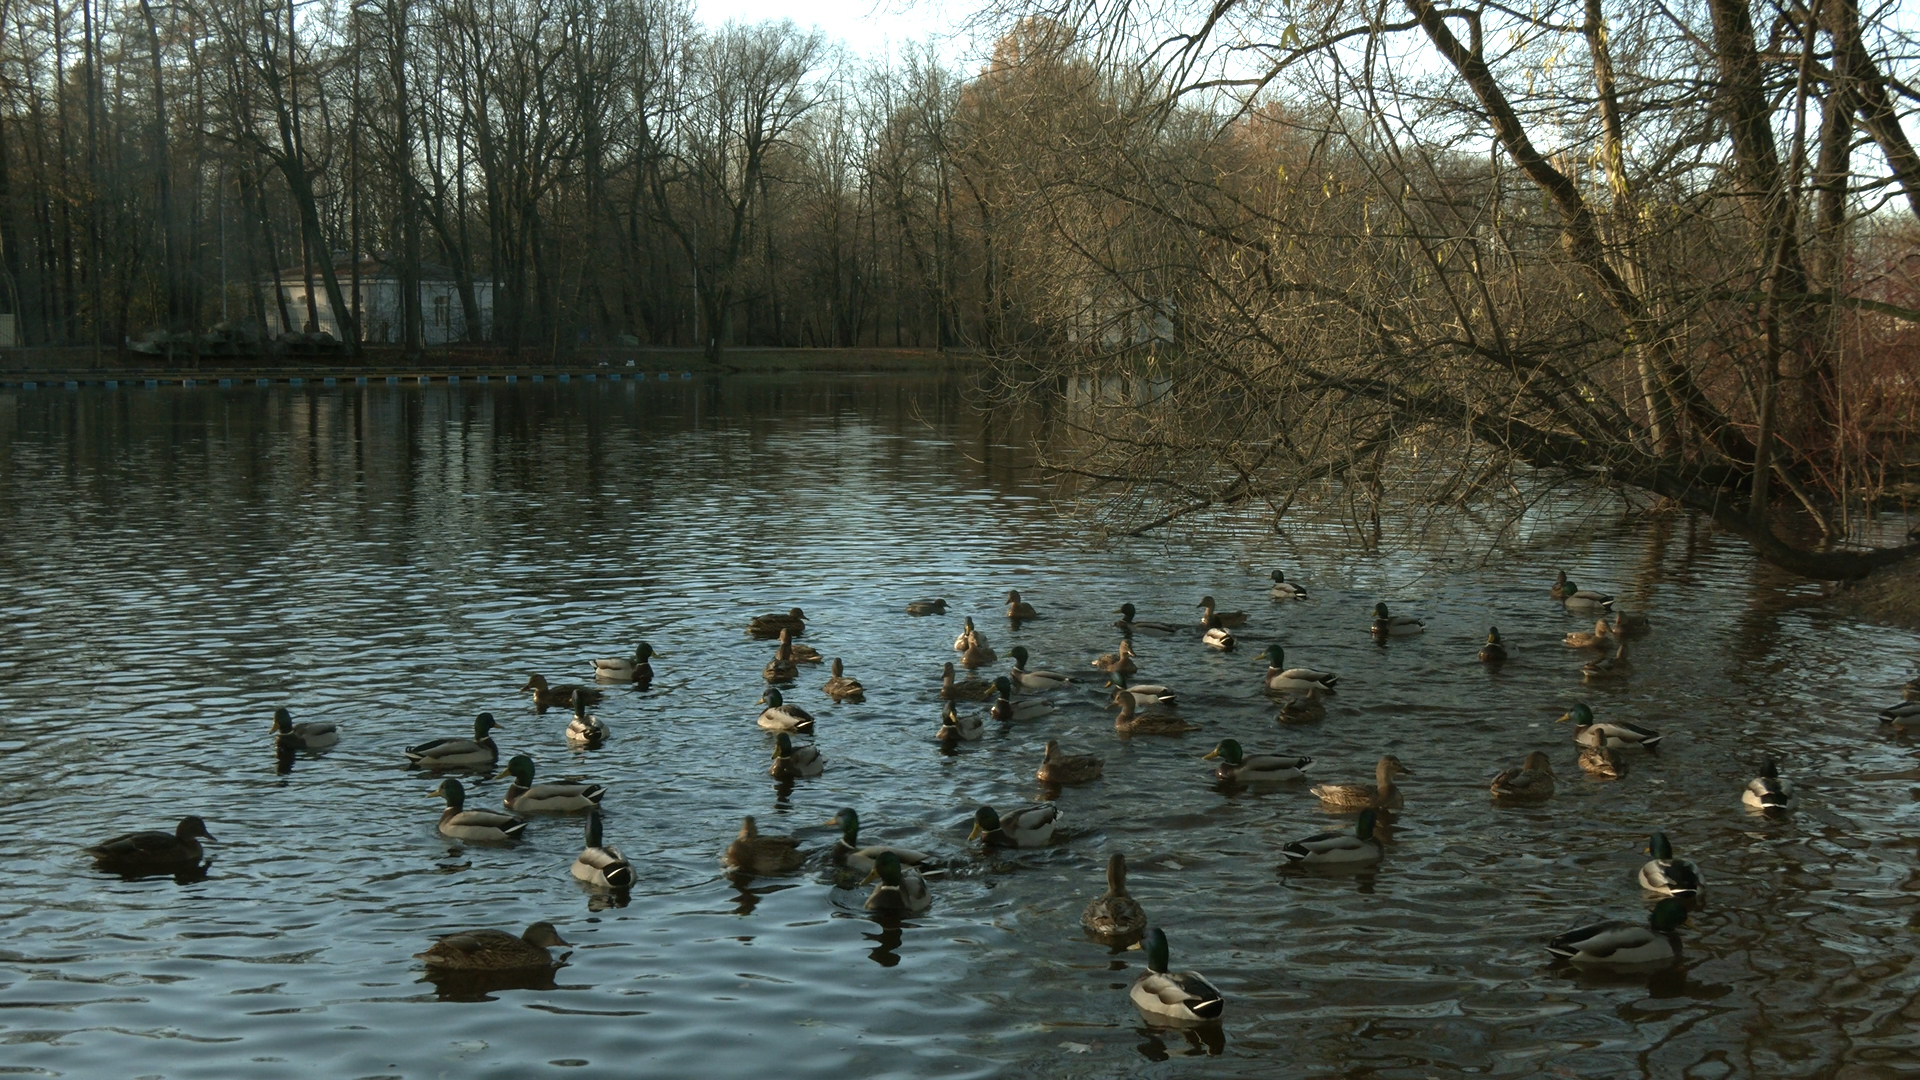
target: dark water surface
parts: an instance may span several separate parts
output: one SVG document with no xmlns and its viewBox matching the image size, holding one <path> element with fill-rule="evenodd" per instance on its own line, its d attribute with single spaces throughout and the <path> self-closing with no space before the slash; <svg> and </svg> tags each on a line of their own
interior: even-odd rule
<svg viewBox="0 0 1920 1080">
<path fill-rule="evenodd" d="M 0 1073 L 76 1077 L 699 1075 L 836 1076 L 1891 1076 L 1920 1068 L 1916 766 L 1912 750 L 1874 723 L 1920 656 L 1915 636 L 1850 623 L 1685 517 L 1494 561 L 1364 557 L 1307 531 L 1255 548 L 1081 543 L 1019 451 L 1030 430 L 966 408 L 959 385 L 941 378 L 790 378 L 636 385 L 0 393 Z M 1062 711 L 943 756 L 935 746 L 938 674 L 963 614 L 974 614 L 995 646 L 1074 673 L 1114 643 L 1112 608 L 1188 623 L 1202 592 L 1254 613 L 1242 655 L 1209 655 L 1193 637 L 1141 643 L 1143 675 L 1178 687 L 1197 734 L 1120 741 L 1092 688 L 1057 695 Z M 570 879 L 579 819 L 540 817 L 514 848 L 449 843 L 435 833 L 434 780 L 402 768 L 403 745 L 467 731 L 481 709 L 505 718 L 503 750 L 535 755 L 543 775 L 608 782 L 606 831 L 642 868 L 630 905 L 606 908 Z M 1276 873 L 1282 842 L 1352 820 L 1323 813 L 1302 786 L 1254 795 L 1217 792 L 1198 757 L 1229 734 L 1251 747 L 1313 753 L 1315 779 L 1363 779 L 1384 751 L 1415 769 L 1386 859 L 1375 872 L 1342 876 Z M 717 861 L 744 813 L 823 852 L 841 805 L 858 807 L 870 838 L 932 849 L 948 862 L 930 915 L 885 926 L 816 859 L 794 876 L 735 882 Z M 1655 827 L 1702 865 L 1709 886 L 1679 970 L 1624 978 L 1552 969 L 1542 941 L 1595 915 L 1642 917 L 1633 872 Z M 1219 1034 L 1153 1033 L 1124 997 L 1141 959 L 1084 941 L 1077 920 L 1112 849 L 1129 855 L 1135 892 L 1172 939 L 1174 964 L 1204 970 L 1230 998 Z M 826 774 L 781 790 L 766 774 L 769 739 L 753 725 L 769 646 L 741 633 L 747 616 L 799 604 L 813 619 L 807 638 L 869 687 L 866 705 L 831 706 L 809 668 L 791 697 L 819 715 Z M 551 920 L 577 948 L 552 985 L 443 1001 L 413 958 L 438 932 Z M 973 807 L 1033 800 L 1042 743 L 1105 754 L 1105 780 L 1059 794 L 1066 829 L 1052 848 L 984 857 L 965 842 Z M 1653 615 L 1630 681 L 1586 689 L 1560 635 L 1581 624 L 1545 596 L 1555 564 Z M 538 717 L 515 690 L 531 671 L 574 680 L 644 636 L 667 654 L 652 690 L 615 689 L 597 712 L 613 730 L 604 750 L 569 751 L 560 710 Z M 219 839 L 204 881 L 123 880 L 93 871 L 78 846 L 120 830 L 165 826 L 199 812 Z M 1557 715 L 1575 698 L 1671 734 L 1617 783 L 1584 780 Z M 1273 639 L 1343 680 L 1322 725 L 1280 728 L 1254 656 Z M 1561 793 L 1538 810 L 1490 806 L 1486 777 L 1537 747 L 1553 754 Z M 277 705 L 343 726 L 341 745 L 278 774 L 266 727 Z M 1745 814 L 1738 792 L 1770 751 L 1805 788 L 1803 809 L 1785 822 Z M 1429 619 L 1428 633 L 1378 649 L 1364 632 L 1375 599 Z M 1519 651 L 1497 674 L 1472 659 L 1491 620 Z M 1268 600 L 1265 574 L 1289 568 L 1314 594 L 1298 606 Z M 1012 586 L 1047 616 L 1010 634 L 998 598 Z M 913 620 L 901 605 L 918 595 L 945 595 L 952 615 Z M 496 806 L 504 781 L 469 779 L 474 804 Z"/>
</svg>

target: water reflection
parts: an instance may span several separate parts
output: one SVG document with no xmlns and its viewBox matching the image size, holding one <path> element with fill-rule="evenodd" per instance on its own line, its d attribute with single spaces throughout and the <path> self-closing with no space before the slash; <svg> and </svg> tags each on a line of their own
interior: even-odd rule
<svg viewBox="0 0 1920 1080">
<path fill-rule="evenodd" d="M 901 960 L 899 950 L 902 944 L 904 920 L 900 917 L 874 914 L 869 917 L 878 929 L 874 932 L 863 933 L 863 938 L 876 944 L 867 953 L 868 958 L 883 968 L 897 967 Z"/>
<path fill-rule="evenodd" d="M 1226 1042 L 1223 1026 L 1216 1020 L 1190 1026 L 1180 1026 L 1171 1021 L 1161 1024 L 1161 1018 L 1155 1018 L 1155 1026 L 1144 1026 L 1134 1029 L 1143 1039 L 1134 1049 L 1149 1061 L 1166 1062 L 1176 1053 L 1188 1057 L 1219 1056 L 1225 1052 Z"/>
<path fill-rule="evenodd" d="M 452 971 L 430 968 L 419 979 L 434 986 L 437 1000 L 451 1002 L 475 1002 L 496 1000 L 494 995 L 511 990 L 558 990 L 555 975 L 564 962 L 549 968 L 533 968 L 505 971 Z"/>
</svg>

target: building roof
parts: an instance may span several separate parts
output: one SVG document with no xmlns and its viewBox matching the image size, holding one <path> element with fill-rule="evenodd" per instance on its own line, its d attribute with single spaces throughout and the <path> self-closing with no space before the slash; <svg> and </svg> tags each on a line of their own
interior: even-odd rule
<svg viewBox="0 0 1920 1080">
<path fill-rule="evenodd" d="M 390 252 L 362 254 L 357 263 L 361 280 L 397 280 L 399 273 L 397 263 Z M 421 281 L 451 281 L 455 278 L 451 268 L 443 264 L 424 261 L 418 263 Z M 346 252 L 335 252 L 333 262 L 333 268 L 338 278 L 347 279 L 353 275 L 355 261 Z M 280 270 L 274 280 L 284 283 L 291 282 L 304 284 L 307 274 L 306 268 L 296 266 Z M 321 269 L 317 264 L 311 270 L 316 281 L 320 279 Z"/>
</svg>

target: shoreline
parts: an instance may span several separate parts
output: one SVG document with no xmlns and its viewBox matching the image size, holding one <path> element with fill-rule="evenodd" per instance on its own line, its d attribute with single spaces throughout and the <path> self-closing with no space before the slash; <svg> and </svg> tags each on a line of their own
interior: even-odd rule
<svg viewBox="0 0 1920 1080">
<path fill-rule="evenodd" d="M 1875 572 L 1862 580 L 1848 584 L 1833 593 L 1832 606 L 1863 621 L 1920 631 L 1920 557 L 1914 557 Z"/>
</svg>

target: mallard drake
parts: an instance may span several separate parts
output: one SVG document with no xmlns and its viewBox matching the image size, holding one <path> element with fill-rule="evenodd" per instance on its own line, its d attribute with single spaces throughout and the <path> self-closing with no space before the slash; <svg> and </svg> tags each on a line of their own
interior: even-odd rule
<svg viewBox="0 0 1920 1080">
<path fill-rule="evenodd" d="M 1272 586 L 1269 593 L 1273 600 L 1303 600 L 1307 598 L 1306 590 L 1298 584 L 1287 581 L 1283 571 L 1275 570 L 1271 574 Z"/>
<path fill-rule="evenodd" d="M 1480 662 L 1490 665 L 1497 665 L 1508 659 L 1508 652 L 1500 637 L 1497 627 L 1490 627 L 1486 642 L 1477 654 Z"/>
<path fill-rule="evenodd" d="M 1103 895 L 1089 902 L 1082 914 L 1082 925 L 1097 939 L 1110 943 L 1130 942 L 1139 938 L 1146 930 L 1147 918 L 1142 906 L 1128 894 L 1126 887 L 1126 864 L 1123 854 L 1116 852 L 1109 857 L 1106 873 L 1107 890 Z"/>
<path fill-rule="evenodd" d="M 948 702 L 944 705 L 941 723 L 935 734 L 936 741 L 949 745 L 962 741 L 976 741 L 983 737 L 985 727 L 984 722 L 977 714 L 970 714 L 963 718 L 957 712 L 952 702 Z"/>
<path fill-rule="evenodd" d="M 596 677 L 600 681 L 650 683 L 654 675 L 650 662 L 651 658 L 665 655 L 656 652 L 648 642 L 641 641 L 631 656 L 593 660 Z"/>
<path fill-rule="evenodd" d="M 1028 620 L 1037 618 L 1037 612 L 1031 604 L 1023 600 L 1020 593 L 1016 590 L 1009 590 L 1006 597 L 1006 618 L 1013 620 Z"/>
<path fill-rule="evenodd" d="M 497 761 L 498 749 L 488 732 L 500 726 L 491 713 L 480 713 L 474 723 L 473 739 L 443 738 L 408 747 L 403 751 L 410 765 L 427 768 L 456 768 L 491 767 Z"/>
<path fill-rule="evenodd" d="M 778 689 L 769 687 L 757 703 L 767 706 L 758 716 L 758 726 L 766 730 L 780 732 L 813 733 L 816 721 L 808 712 L 799 706 L 786 703 Z"/>
<path fill-rule="evenodd" d="M 1143 941 L 1130 947 L 1146 951 L 1148 969 L 1135 980 L 1129 991 L 1130 1000 L 1148 1017 L 1187 1023 L 1205 1023 L 1218 1020 L 1224 1009 L 1224 997 L 1204 976 L 1194 971 L 1169 972 L 1168 944 L 1164 932 L 1157 927 L 1146 931 Z"/>
<path fill-rule="evenodd" d="M 1303 771 L 1314 760 L 1309 756 L 1270 754 L 1245 755 L 1241 746 L 1235 739 L 1222 739 L 1202 760 L 1220 759 L 1221 763 L 1213 772 L 1217 781 L 1248 786 L 1259 786 L 1305 779 Z"/>
<path fill-rule="evenodd" d="M 565 738 L 570 745 L 590 749 L 602 746 L 609 735 L 608 727 L 596 717 L 587 713 L 588 702 L 584 694 L 576 691 L 572 701 L 573 715 L 565 732 Z"/>
<path fill-rule="evenodd" d="M 94 859 L 97 868 L 120 874 L 169 873 L 199 865 L 205 853 L 199 839 L 214 840 L 200 816 L 190 815 L 182 818 L 173 832 L 143 831 L 119 835 L 89 846 L 83 850 Z"/>
<path fill-rule="evenodd" d="M 1201 640 L 1204 646 L 1223 652 L 1232 652 L 1237 645 L 1237 640 L 1233 634 L 1221 624 L 1217 616 L 1210 614 L 1204 623 Z"/>
<path fill-rule="evenodd" d="M 1248 622 L 1250 615 L 1245 611 L 1223 611 L 1217 610 L 1216 602 L 1211 595 L 1207 595 L 1196 605 L 1202 612 L 1199 624 L 1203 630 L 1213 626 L 1229 629 L 1243 625 Z"/>
<path fill-rule="evenodd" d="M 603 844 L 601 818 L 597 810 L 588 812 L 585 829 L 585 846 L 571 866 L 570 871 L 573 877 L 593 887 L 616 890 L 630 889 L 636 881 L 636 874 L 629 860 L 616 849 Z"/>
<path fill-rule="evenodd" d="M 1140 633 L 1158 636 L 1170 636 L 1178 633 L 1180 628 L 1174 624 L 1137 620 L 1135 607 L 1131 602 L 1122 604 L 1115 612 L 1123 617 L 1112 624 L 1125 636 Z"/>
<path fill-rule="evenodd" d="M 864 703 L 864 688 L 858 680 L 845 675 L 842 660 L 837 657 L 832 660 L 830 677 L 823 685 L 823 691 L 836 702 L 845 703 Z"/>
<path fill-rule="evenodd" d="M 1194 725 L 1171 713 L 1159 712 L 1142 713 L 1137 711 L 1138 699 L 1130 691 L 1120 690 L 1113 695 L 1112 702 L 1119 710 L 1114 725 L 1117 733 L 1124 736 L 1145 735 L 1175 735 L 1198 729 L 1198 725 Z"/>
<path fill-rule="evenodd" d="M 1168 712 L 1178 707 L 1177 694 L 1168 686 L 1161 684 L 1130 684 L 1126 675 L 1116 674 L 1109 679 L 1106 686 L 1119 692 L 1132 695 L 1138 708 L 1159 708 Z"/>
<path fill-rule="evenodd" d="M 910 601 L 906 604 L 906 613 L 913 616 L 944 615 L 947 610 L 947 603 L 942 597 L 931 599 L 921 599 Z"/>
<path fill-rule="evenodd" d="M 1276 723 L 1287 724 L 1317 723 L 1325 719 L 1327 709 L 1319 687 L 1310 687 L 1304 693 L 1294 692 L 1288 694 L 1275 717 Z"/>
<path fill-rule="evenodd" d="M 736 838 L 727 848 L 723 857 L 729 865 L 752 874 L 769 875 L 789 872 L 800 866 L 804 859 L 797 840 L 791 837 L 759 834 L 754 817 L 747 816 Z"/>
<path fill-rule="evenodd" d="M 870 872 L 881 854 L 891 854 L 904 866 L 917 867 L 931 862 L 929 853 L 890 845 L 876 845 L 862 846 L 859 841 L 860 820 L 856 811 L 851 808 L 842 808 L 825 824 L 838 827 L 843 830 L 830 855 L 832 862 L 862 873 Z"/>
<path fill-rule="evenodd" d="M 1589 706 L 1582 702 L 1577 702 L 1558 720 L 1574 722 L 1575 726 L 1575 742 L 1581 745 L 1597 745 L 1602 743 L 1610 749 L 1639 746 L 1651 751 L 1657 749 L 1659 743 L 1664 737 L 1661 733 L 1634 724 L 1623 722 L 1595 723 Z"/>
<path fill-rule="evenodd" d="M 508 789 L 503 800 L 506 808 L 517 813 L 546 812 L 573 812 L 597 808 L 608 790 L 606 785 L 572 782 L 554 782 L 534 784 L 535 763 L 529 755 L 515 755 L 496 779 L 512 776 L 514 782 Z"/>
<path fill-rule="evenodd" d="M 1129 641 L 1123 638 L 1114 653 L 1104 654 L 1090 662 L 1091 667 L 1119 676 L 1131 675 L 1137 673 L 1136 655 Z"/>
<path fill-rule="evenodd" d="M 1564 636 L 1563 641 L 1568 647 L 1579 648 L 1594 648 L 1603 647 L 1611 643 L 1613 639 L 1611 628 L 1603 617 L 1597 620 L 1592 631 L 1571 631 Z"/>
<path fill-rule="evenodd" d="M 993 683 L 982 680 L 970 680 L 964 683 L 956 681 L 956 672 L 953 663 L 949 662 L 944 665 L 942 682 L 941 699 L 948 701 L 963 701 L 986 700 L 995 696 L 995 688 Z"/>
<path fill-rule="evenodd" d="M 1039 690 L 1052 690 L 1074 681 L 1063 673 L 1050 670 L 1030 670 L 1025 667 L 1030 658 L 1026 647 L 1017 645 L 1009 651 L 1014 663 L 1007 676 L 1012 683 L 1026 689 Z"/>
<path fill-rule="evenodd" d="M 1504 769 L 1492 779 L 1489 790 L 1494 799 L 1506 802 L 1538 802 L 1548 800 L 1555 791 L 1555 778 L 1549 758 L 1544 752 L 1534 751 L 1527 755 L 1520 767 Z"/>
<path fill-rule="evenodd" d="M 1614 751 L 1605 746 L 1596 744 L 1592 745 L 1578 745 L 1578 763 L 1583 772 L 1596 779 L 1618 779 L 1626 773 L 1626 765 Z"/>
<path fill-rule="evenodd" d="M 598 704 L 604 696 L 604 690 L 572 684 L 550 685 L 543 674 L 533 673 L 521 689 L 522 693 L 530 691 L 536 710 L 543 713 L 549 708 L 571 706 L 575 692 L 585 695 L 588 705 Z"/>
<path fill-rule="evenodd" d="M 1332 673 L 1304 668 L 1286 668 L 1284 648 L 1276 643 L 1268 647 L 1264 654 L 1267 661 L 1265 684 L 1268 689 L 1332 690 L 1337 682 L 1337 676 Z"/>
<path fill-rule="evenodd" d="M 1622 639 L 1616 644 L 1612 653 L 1587 662 L 1582 668 L 1582 676 L 1584 681 L 1594 681 L 1622 677 L 1631 671 L 1631 663 L 1628 657 L 1625 643 Z"/>
<path fill-rule="evenodd" d="M 465 810 L 464 805 L 465 789 L 457 779 L 447 778 L 431 793 L 431 797 L 444 798 L 446 805 L 438 824 L 438 831 L 443 835 L 461 840 L 500 842 L 516 840 L 527 826 L 527 822 L 511 815 L 484 810 Z"/>
<path fill-rule="evenodd" d="M 1651 632 L 1650 619 L 1645 612 L 1627 612 L 1615 610 L 1610 630 L 1617 636 L 1625 638 L 1644 636 Z"/>
<path fill-rule="evenodd" d="M 1742 801 L 1747 806 L 1771 812 L 1783 812 L 1792 809 L 1798 802 L 1795 786 L 1791 780 L 1779 776 L 1776 760 L 1769 755 L 1765 760 L 1759 776 L 1749 781 L 1742 794 Z"/>
<path fill-rule="evenodd" d="M 962 635 L 968 643 L 961 653 L 960 662 L 962 666 L 972 670 L 992 664 L 997 660 L 997 654 L 990 646 L 984 636 L 974 629 L 970 617 L 967 621 L 967 628 Z"/>
<path fill-rule="evenodd" d="M 1376 768 L 1376 784 L 1324 784 L 1313 787 L 1310 791 L 1329 808 L 1339 810 L 1355 810 L 1367 808 L 1398 809 L 1403 805 L 1403 798 L 1392 778 L 1397 774 L 1413 775 L 1394 755 L 1387 755 L 1378 760 Z"/>
<path fill-rule="evenodd" d="M 791 661 L 802 664 L 817 664 L 823 662 L 823 657 L 814 647 L 794 641 L 795 633 L 790 630 L 782 630 L 779 636 L 779 645 L 776 651 L 776 656 L 784 652 Z"/>
<path fill-rule="evenodd" d="M 1657 902 L 1646 922 L 1607 920 L 1563 933 L 1548 941 L 1547 950 L 1555 957 L 1578 965 L 1620 967 L 1670 962 L 1680 955 L 1680 944 L 1675 932 L 1687 919 L 1686 906 L 1678 899 L 1668 898 Z"/>
<path fill-rule="evenodd" d="M 1550 598 L 1557 601 L 1563 601 L 1572 591 L 1566 573 L 1563 569 L 1557 571 L 1555 580 L 1550 590 Z"/>
<path fill-rule="evenodd" d="M 1570 580 L 1566 582 L 1562 601 L 1569 610 L 1594 610 L 1611 609 L 1615 597 L 1597 592 L 1579 589 L 1576 583 Z"/>
<path fill-rule="evenodd" d="M 1104 759 L 1094 754 L 1066 754 L 1061 751 L 1056 740 L 1048 740 L 1045 746 L 1043 761 L 1035 775 L 1041 782 L 1054 785 L 1075 785 L 1090 782 L 1101 777 L 1103 771 Z"/>
<path fill-rule="evenodd" d="M 1638 881 L 1643 889 L 1651 893 L 1670 896 L 1695 897 L 1703 890 L 1703 878 L 1694 862 L 1675 857 L 1670 841 L 1663 832 L 1655 832 L 1651 837 L 1645 851 L 1653 857 L 1639 868 Z"/>
<path fill-rule="evenodd" d="M 1052 702 L 1036 698 L 1014 702 L 1011 697 L 1012 687 L 1011 681 L 1005 676 L 1000 676 L 992 683 L 997 695 L 990 711 L 992 718 L 999 722 L 1027 721 L 1051 714 L 1056 710 Z"/>
<path fill-rule="evenodd" d="M 461 971 L 512 971 L 555 967 L 549 948 L 569 945 L 549 922 L 533 923 L 519 936 L 492 929 L 465 930 L 440 937 L 426 950 L 414 957 L 423 960 L 428 968 Z"/>
<path fill-rule="evenodd" d="M 1898 731 L 1904 732 L 1910 728 L 1920 726 L 1920 701 L 1903 701 L 1880 711 L 1878 715 L 1880 722 L 1890 724 Z"/>
<path fill-rule="evenodd" d="M 1411 616 L 1391 616 L 1387 605 L 1383 602 L 1377 603 L 1373 611 L 1373 618 L 1369 628 L 1371 634 L 1377 638 L 1412 635 L 1424 632 L 1425 626 L 1424 621 Z"/>
<path fill-rule="evenodd" d="M 817 746 L 811 744 L 795 745 L 787 732 L 781 731 L 776 736 L 776 742 L 769 771 L 770 775 L 778 779 L 787 779 L 819 776 L 824 768 L 824 760 Z"/>
<path fill-rule="evenodd" d="M 290 711 L 284 707 L 275 709 L 271 728 L 278 748 L 288 750 L 319 750 L 335 745 L 339 740 L 337 725 L 331 722 L 302 722 L 297 724 L 292 721 Z"/>
<path fill-rule="evenodd" d="M 873 867 L 862 883 L 879 881 L 863 906 L 866 910 L 909 914 L 923 912 L 931 908 L 932 897 L 922 876 L 918 871 L 903 867 L 901 860 L 892 851 L 884 851 L 875 859 Z"/>
<path fill-rule="evenodd" d="M 805 615 L 801 608 L 793 607 L 786 614 L 770 613 L 753 617 L 746 632 L 754 637 L 765 638 L 777 638 L 783 630 L 790 631 L 795 637 L 805 633 Z"/>
<path fill-rule="evenodd" d="M 1326 865 L 1349 866 L 1370 864 L 1382 858 L 1382 846 L 1375 834 L 1377 811 L 1370 808 L 1362 810 L 1352 832 L 1338 831 L 1321 832 L 1287 844 L 1281 849 L 1288 865 Z"/>
<path fill-rule="evenodd" d="M 1026 806 L 1001 817 L 991 806 L 977 808 L 969 840 L 982 839 L 987 845 L 1022 848 L 1037 847 L 1045 844 L 1052 838 L 1060 817 L 1058 810 L 1051 802 Z"/>
</svg>

